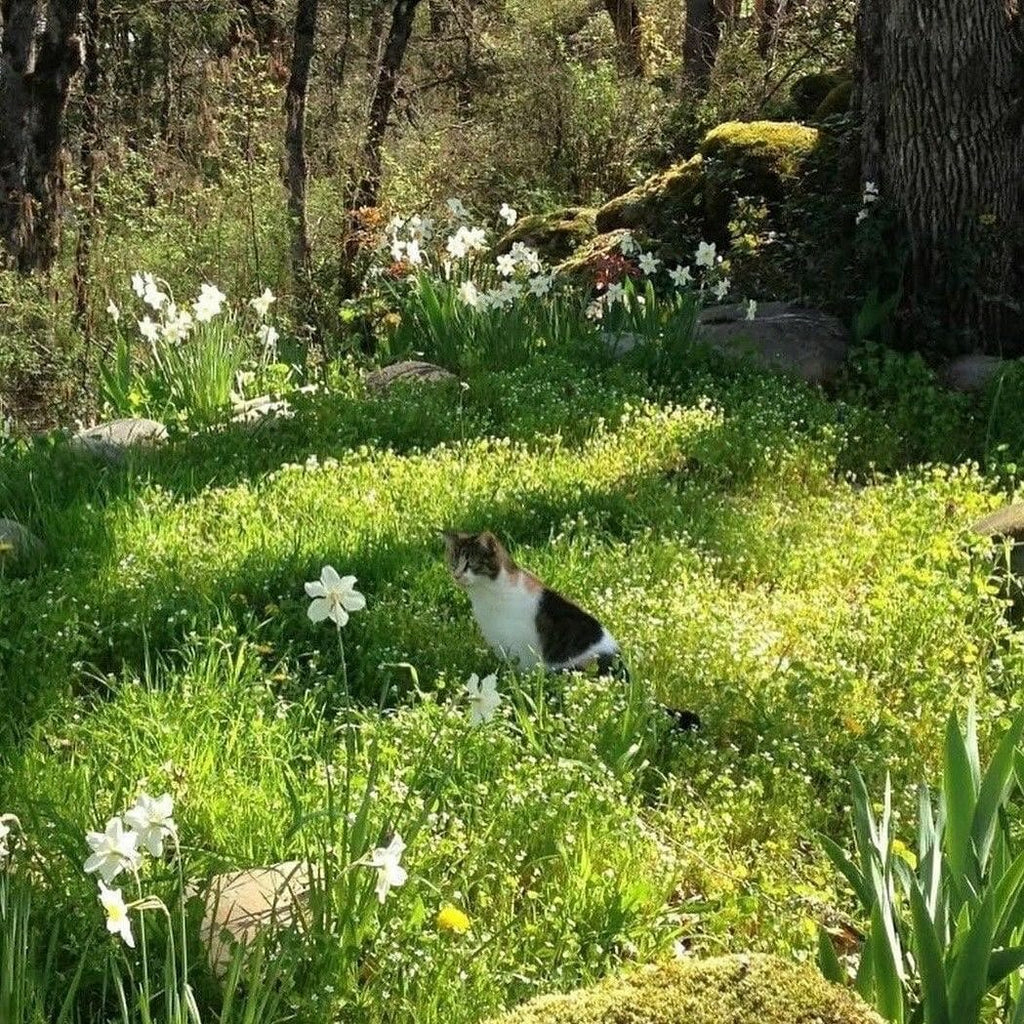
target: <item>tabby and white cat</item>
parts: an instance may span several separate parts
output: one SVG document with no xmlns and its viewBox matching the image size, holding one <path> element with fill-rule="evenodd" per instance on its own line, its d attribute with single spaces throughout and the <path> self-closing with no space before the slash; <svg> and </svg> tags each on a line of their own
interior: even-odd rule
<svg viewBox="0 0 1024 1024">
<path fill-rule="evenodd" d="M 619 645 L 596 618 L 542 583 L 537 577 L 516 565 L 498 539 L 489 532 L 475 534 L 445 531 L 443 535 L 447 548 L 448 564 L 454 580 L 468 594 L 476 620 L 487 643 L 502 657 L 517 660 L 525 670 L 541 664 L 553 672 L 584 668 L 595 662 L 602 675 L 608 673 L 620 657 Z M 620 672 L 629 677 L 622 665 Z"/>
</svg>

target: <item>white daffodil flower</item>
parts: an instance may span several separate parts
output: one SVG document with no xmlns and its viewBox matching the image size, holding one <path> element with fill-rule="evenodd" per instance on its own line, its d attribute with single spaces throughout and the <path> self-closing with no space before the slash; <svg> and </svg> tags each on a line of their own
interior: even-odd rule
<svg viewBox="0 0 1024 1024">
<path fill-rule="evenodd" d="M 406 882 L 408 875 L 406 869 L 401 866 L 400 861 L 406 846 L 399 833 L 395 833 L 387 847 L 378 847 L 364 860 L 364 865 L 378 870 L 378 879 L 375 889 L 378 900 L 383 904 L 391 888 L 401 886 Z"/>
<path fill-rule="evenodd" d="M 475 309 L 479 307 L 481 298 L 478 290 L 474 282 L 467 280 L 461 284 L 458 290 L 458 294 L 460 299 L 463 303 L 471 308 Z"/>
<path fill-rule="evenodd" d="M 614 305 L 617 302 L 624 301 L 625 293 L 624 286 L 618 282 L 613 282 L 608 285 L 605 295 L 605 300 L 608 306 Z"/>
<path fill-rule="evenodd" d="M 161 328 L 159 324 L 155 322 L 148 315 L 138 322 L 138 327 L 141 334 L 145 339 L 151 343 L 155 343 L 159 337 L 161 332 Z"/>
<path fill-rule="evenodd" d="M 135 944 L 127 908 L 122 897 L 120 889 L 109 889 L 100 880 L 98 898 L 106 913 L 106 928 L 111 934 L 118 935 L 130 948 L 134 948 Z"/>
<path fill-rule="evenodd" d="M 162 856 L 164 847 L 164 837 L 175 835 L 176 827 L 173 817 L 173 800 L 170 794 L 166 793 L 155 799 L 142 792 L 137 799 L 135 805 L 124 813 L 124 820 L 137 834 L 139 844 L 148 850 L 150 854 L 156 857 Z"/>
<path fill-rule="evenodd" d="M 730 278 L 724 278 L 715 285 L 712 290 L 718 301 L 722 301 L 728 293 L 731 286 Z"/>
<path fill-rule="evenodd" d="M 193 305 L 193 311 L 196 320 L 201 323 L 207 322 L 220 313 L 221 309 L 226 297 L 216 286 L 204 283 L 200 289 L 200 293 Z"/>
<path fill-rule="evenodd" d="M 709 243 L 701 241 L 698 246 L 695 256 L 695 262 L 697 266 L 711 268 L 715 265 L 716 257 L 716 247 L 715 243 Z"/>
<path fill-rule="evenodd" d="M 510 277 L 515 271 L 516 262 L 515 257 L 511 254 L 504 254 L 497 257 L 496 263 L 498 272 L 502 277 Z"/>
<path fill-rule="evenodd" d="M 313 599 L 308 611 L 309 620 L 318 623 L 330 619 L 340 628 L 346 624 L 349 618 L 349 613 L 364 609 L 366 605 L 365 597 L 355 589 L 356 576 L 341 577 L 331 565 L 323 567 L 320 580 L 305 583 L 305 590 L 308 596 Z"/>
<path fill-rule="evenodd" d="M 481 681 L 476 673 L 473 673 L 464 687 L 469 700 L 470 721 L 473 726 L 490 720 L 493 716 L 501 702 L 501 695 L 497 690 L 497 678 L 495 674 L 488 675 Z"/>
<path fill-rule="evenodd" d="M 669 271 L 669 277 L 677 287 L 681 287 L 688 283 L 692 282 L 693 279 L 691 270 L 689 266 L 677 266 Z"/>
<path fill-rule="evenodd" d="M 758 305 L 757 300 L 752 299 L 747 302 L 746 316 L 746 320 L 753 321 L 756 316 Z"/>
<path fill-rule="evenodd" d="M 260 318 L 266 317 L 269 311 L 270 306 L 277 300 L 269 288 L 266 288 L 261 295 L 250 300 L 250 304 Z"/>
<path fill-rule="evenodd" d="M 115 323 L 119 322 L 120 315 L 120 311 L 114 301 L 110 300 L 106 309 L 107 312 Z"/>
<path fill-rule="evenodd" d="M 87 832 L 86 840 L 93 852 L 86 860 L 83 868 L 86 873 L 99 872 L 105 883 L 110 884 L 123 869 L 136 870 L 141 862 L 141 855 L 137 849 L 139 837 L 135 831 L 125 831 L 121 817 L 113 817 L 108 821 L 104 832 Z"/>
<path fill-rule="evenodd" d="M 638 261 L 640 269 L 645 275 L 649 276 L 657 271 L 660 261 L 649 252 L 644 252 L 639 256 Z"/>
<path fill-rule="evenodd" d="M 503 203 L 499 210 L 499 215 L 506 223 L 510 227 L 514 226 L 518 217 L 517 211 L 506 203 Z"/>
</svg>

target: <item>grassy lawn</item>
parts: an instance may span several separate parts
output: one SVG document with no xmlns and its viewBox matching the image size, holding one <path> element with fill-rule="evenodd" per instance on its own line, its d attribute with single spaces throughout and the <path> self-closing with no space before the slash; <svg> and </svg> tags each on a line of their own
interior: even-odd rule
<svg viewBox="0 0 1024 1024">
<path fill-rule="evenodd" d="M 46 557 L 30 572 L 0 576 L 0 808 L 18 815 L 41 878 L 33 911 L 56 938 L 47 991 L 60 993 L 79 966 L 82 1020 L 108 1020 L 118 1011 L 106 975 L 111 957 L 93 878 L 82 874 L 86 835 L 146 791 L 173 795 L 186 877 L 310 856 L 337 868 L 320 947 L 294 953 L 279 993 L 281 1020 L 472 1022 L 537 993 L 596 979 L 623 962 L 653 960 L 683 946 L 697 953 L 758 949 L 809 956 L 819 923 L 846 904 L 815 838 L 821 831 L 847 844 L 848 768 L 857 764 L 875 790 L 890 770 L 901 810 L 912 807 L 914 785 L 936 768 L 947 713 L 977 703 L 983 739 L 1018 705 L 1024 646 L 1007 624 L 967 527 L 1004 500 L 1014 478 L 969 464 L 974 442 L 908 394 L 903 412 L 875 413 L 855 387 L 837 402 L 799 384 L 702 363 L 669 384 L 653 384 L 640 368 L 553 354 L 458 384 L 369 398 L 355 382 L 298 401 L 294 419 L 183 438 L 117 469 L 83 464 L 58 445 L 0 457 L 0 514 L 16 516 L 46 541 Z M 625 648 L 632 684 L 582 677 L 549 681 L 500 666 L 478 636 L 467 602 L 447 578 L 438 531 L 493 528 L 521 563 L 599 615 Z M 310 624 L 303 587 L 326 563 L 355 576 L 368 604 L 342 631 L 346 676 L 333 628 Z M 377 904 L 372 870 L 347 866 L 399 829 L 410 879 Z M 469 674 L 495 671 L 504 700 L 494 720 L 471 728 L 462 689 Z M 174 904 L 177 873 L 157 859 L 144 868 L 141 889 Z M 699 711 L 704 727 L 697 736 L 674 734 L 658 702 Z M 193 948 L 193 980 L 201 1006 L 217 1009 L 221 997 Z M 441 931 L 434 917 L 448 903 L 470 916 L 468 934 Z M 154 944 L 167 941 L 158 916 L 148 911 Z"/>
</svg>

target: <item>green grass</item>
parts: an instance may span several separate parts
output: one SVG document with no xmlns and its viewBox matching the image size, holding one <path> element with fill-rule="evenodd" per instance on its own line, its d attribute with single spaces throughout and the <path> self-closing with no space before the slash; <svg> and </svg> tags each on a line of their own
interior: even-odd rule
<svg viewBox="0 0 1024 1024">
<path fill-rule="evenodd" d="M 298 957 L 283 990 L 297 1020 L 472 1022 L 542 991 L 572 988 L 631 960 L 655 960 L 680 940 L 697 952 L 752 949 L 809 954 L 823 907 L 836 904 L 835 878 L 814 840 L 818 830 L 845 842 L 848 766 L 857 764 L 873 788 L 891 770 L 900 808 L 909 808 L 913 784 L 936 767 L 947 713 L 977 702 L 983 737 L 1018 704 L 1024 647 L 1006 623 L 966 527 L 1004 499 L 1015 469 L 924 463 L 928 456 L 961 460 L 981 452 L 985 415 L 974 429 L 925 381 L 906 410 L 933 410 L 917 434 L 872 408 L 866 387 L 849 382 L 840 404 L 798 385 L 701 361 L 657 388 L 636 368 L 548 353 L 515 370 L 476 374 L 460 386 L 370 398 L 353 382 L 330 394 L 297 400 L 295 419 L 181 439 L 120 469 L 86 467 L 57 444 L 0 456 L 0 515 L 16 515 L 47 542 L 43 563 L 0 581 L 0 811 L 17 814 L 41 864 L 33 912 L 61 924 L 48 984 L 59 991 L 83 960 L 79 1004 L 85 1022 L 117 1014 L 106 971 L 110 948 L 91 879 L 81 875 L 85 833 L 128 805 L 138 789 L 174 792 L 187 876 L 300 857 L 341 835 L 327 778 L 341 771 L 355 799 L 368 791 L 368 837 L 402 825 L 410 876 L 346 948 Z M 459 693 L 467 676 L 500 668 L 477 635 L 467 603 L 446 578 L 438 528 L 494 528 L 523 564 L 600 615 L 625 648 L 634 684 L 521 677 L 501 667 L 502 715 L 481 729 L 470 729 Z M 342 632 L 356 711 L 346 707 L 333 631 L 309 624 L 303 587 L 327 563 L 356 576 L 369 604 Z M 655 701 L 699 710 L 705 726 L 696 738 L 672 735 Z M 433 916 L 447 902 L 468 912 L 473 930 L 462 938 L 438 933 Z M 218 1020 L 219 991 L 193 950 L 194 984 L 208 1019 Z M 145 886 L 173 901 L 174 873 L 151 864 Z"/>
</svg>

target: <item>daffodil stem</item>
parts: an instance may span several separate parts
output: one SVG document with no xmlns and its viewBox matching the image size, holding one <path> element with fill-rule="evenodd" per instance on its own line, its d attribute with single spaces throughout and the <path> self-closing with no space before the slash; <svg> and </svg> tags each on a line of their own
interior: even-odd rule
<svg viewBox="0 0 1024 1024">
<path fill-rule="evenodd" d="M 346 707 L 350 702 L 350 695 L 347 674 L 347 667 L 340 625 L 337 629 L 337 635 L 340 654 L 342 682 L 345 703 Z"/>
</svg>

